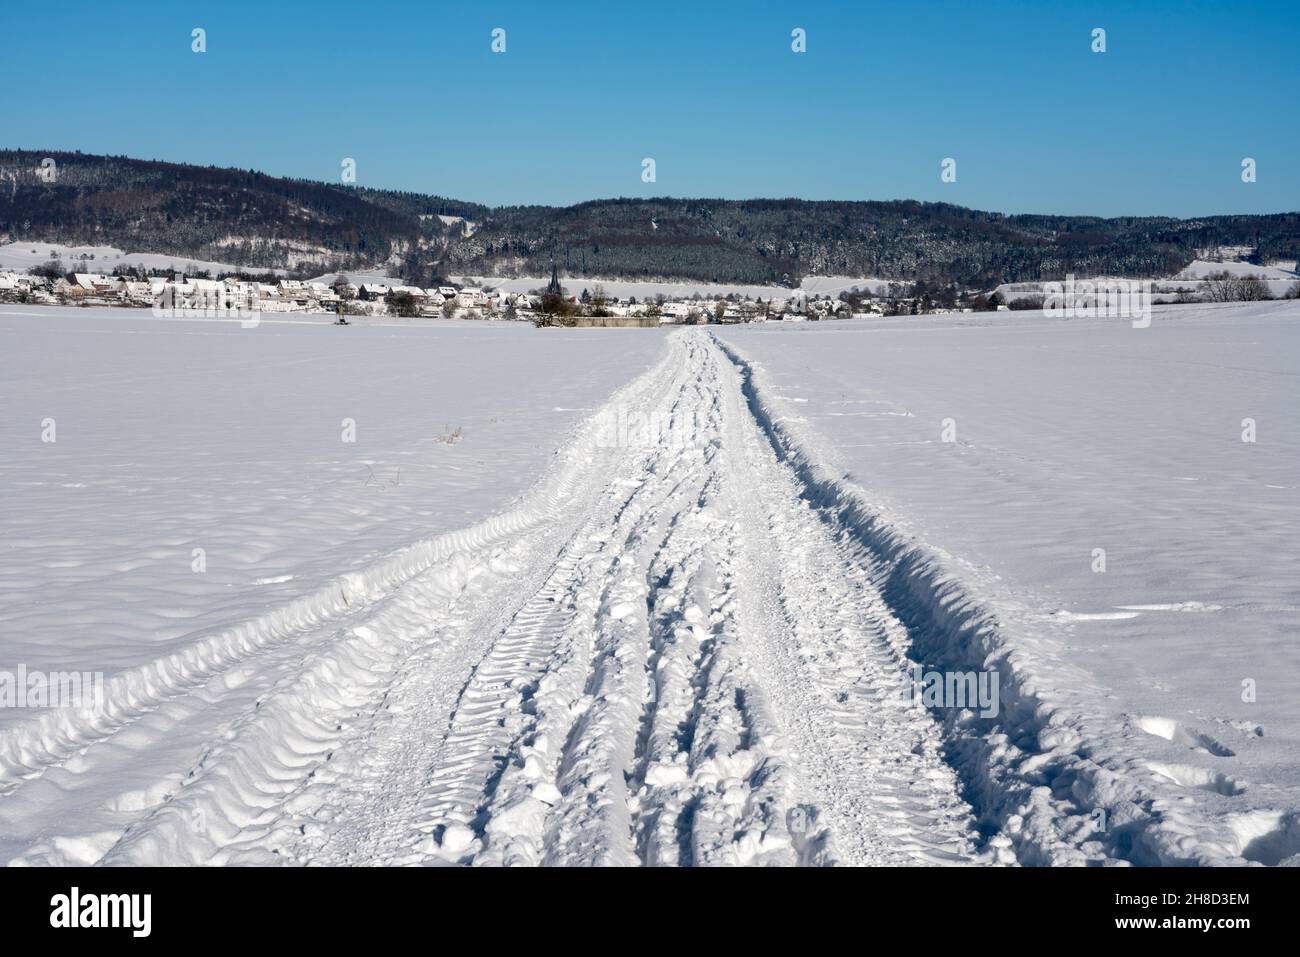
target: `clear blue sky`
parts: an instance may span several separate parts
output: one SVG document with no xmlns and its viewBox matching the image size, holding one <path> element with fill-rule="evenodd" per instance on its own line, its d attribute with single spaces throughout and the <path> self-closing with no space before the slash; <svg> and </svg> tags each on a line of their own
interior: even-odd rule
<svg viewBox="0 0 1300 957">
<path fill-rule="evenodd" d="M 107 153 L 264 170 L 269 173 L 338 181 L 341 159 L 355 157 L 359 184 L 436 193 L 492 204 L 565 204 L 592 198 L 649 195 L 939 200 L 1007 212 L 1183 215 L 1300 210 L 1300 0 L 1081 2 L 673 2 L 669 0 L 540 3 L 345 2 L 59 3 L 54 6 L 11 0 L 3 9 L 6 110 L 0 145 Z M 1258 182 L 1241 183 L 1242 157 L 1258 161 Z M 657 183 L 641 182 L 641 158 L 657 160 Z M 957 183 L 940 182 L 940 162 L 957 159 Z M 192 28 L 207 30 L 207 53 L 191 53 Z M 807 53 L 791 52 L 791 29 L 807 30 Z M 1093 27 L 1107 30 L 1107 53 L 1090 51 Z M 492 54 L 490 32 L 505 28 L 507 52 Z"/>
</svg>

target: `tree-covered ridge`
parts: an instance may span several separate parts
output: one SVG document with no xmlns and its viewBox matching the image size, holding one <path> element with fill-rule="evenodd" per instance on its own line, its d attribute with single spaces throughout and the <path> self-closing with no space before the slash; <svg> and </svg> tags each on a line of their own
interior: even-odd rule
<svg viewBox="0 0 1300 957">
<path fill-rule="evenodd" d="M 420 233 L 419 219 L 396 203 L 378 202 L 355 191 L 306 180 L 273 177 L 253 170 L 226 169 L 76 153 L 0 151 L 0 232 L 10 238 L 112 246 L 222 261 L 248 267 L 277 267 L 291 264 L 296 249 L 343 266 L 365 265 L 383 260 Z M 54 159 L 55 175 L 47 183 L 39 172 L 46 157 Z"/>
<path fill-rule="evenodd" d="M 1300 253 L 1300 214 L 1215 217 L 1197 220 L 1010 215 L 917 201 L 858 202 L 783 200 L 651 200 L 600 200 L 558 210 L 546 207 L 496 208 L 472 236 L 454 240 L 448 253 L 449 271 L 490 272 L 497 263 L 521 263 L 521 272 L 543 274 L 551 256 L 571 275 L 678 276 L 717 281 L 771 282 L 813 274 L 873 276 L 983 285 L 1063 277 L 1066 273 L 1138 276 L 1168 275 L 1221 245 L 1255 245 L 1261 259 L 1294 258 Z"/>
<path fill-rule="evenodd" d="M 1197 218 L 1009 215 L 916 201 L 847 201 L 676 199 L 601 199 L 568 207 L 526 206 L 492 208 L 439 196 L 268 176 L 259 172 L 76 153 L 0 150 L 0 238 L 115 246 L 263 268 L 310 263 L 316 271 L 380 266 L 395 258 L 419 278 L 458 273 L 547 275 L 553 258 L 565 275 L 760 283 L 793 282 L 812 274 L 869 276 L 982 286 L 1076 275 L 1167 276 L 1221 246 L 1252 246 L 1260 262 L 1300 258 L 1300 213 Z M 41 177 L 41 163 L 49 156 L 58 170 L 51 182 Z M 438 217 L 457 217 L 474 223 L 471 230 Z"/>
</svg>

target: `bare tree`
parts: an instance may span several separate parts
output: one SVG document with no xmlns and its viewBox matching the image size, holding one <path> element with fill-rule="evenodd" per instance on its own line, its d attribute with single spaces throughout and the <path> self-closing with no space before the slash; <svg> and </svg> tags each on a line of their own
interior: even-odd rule
<svg viewBox="0 0 1300 957">
<path fill-rule="evenodd" d="M 1260 277 L 1253 275 L 1235 275 L 1226 270 L 1206 275 L 1202 285 L 1204 298 L 1212 302 L 1262 301 L 1273 298 L 1268 286 Z"/>
</svg>

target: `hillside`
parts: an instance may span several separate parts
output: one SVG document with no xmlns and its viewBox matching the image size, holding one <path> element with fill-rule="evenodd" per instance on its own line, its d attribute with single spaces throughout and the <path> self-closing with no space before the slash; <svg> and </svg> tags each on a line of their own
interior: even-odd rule
<svg viewBox="0 0 1300 957">
<path fill-rule="evenodd" d="M 53 241 L 142 250 L 258 268 L 306 265 L 331 269 L 381 263 L 409 247 L 420 235 L 443 230 L 420 219 L 424 212 L 475 213 L 479 207 L 425 196 L 337 187 L 313 181 L 274 177 L 252 170 L 225 169 L 75 153 L 0 151 L 0 238 L 6 240 Z M 53 182 L 43 182 L 38 172 L 43 157 L 54 158 L 58 172 Z"/>
<path fill-rule="evenodd" d="M 0 150 L 0 239 L 109 245 L 259 268 L 299 268 L 312 273 L 396 263 L 406 279 L 423 283 L 440 274 L 544 275 L 553 259 L 565 275 L 687 279 L 740 283 L 796 282 L 805 275 L 825 274 L 908 278 L 978 285 L 1063 277 L 1066 273 L 1141 276 L 1172 275 L 1209 250 L 1225 245 L 1253 246 L 1259 262 L 1300 257 L 1300 213 L 1179 219 L 1159 217 L 1100 218 L 1077 216 L 1009 215 L 914 201 L 806 201 L 794 199 L 611 199 L 560 208 L 539 206 L 493 208 L 443 197 L 274 177 L 252 171 L 73 153 Z M 57 161 L 58 176 L 44 183 L 38 169 L 46 155 Z"/>
<path fill-rule="evenodd" d="M 504 265 L 532 275 L 545 275 L 552 253 L 565 274 L 634 277 L 685 277 L 723 282 L 795 282 L 805 275 L 854 275 L 993 285 L 1013 276 L 1022 281 L 1063 277 L 1066 273 L 1140 276 L 1171 275 L 1190 263 L 1201 252 L 1236 243 L 1258 247 L 1261 258 L 1294 258 L 1300 249 L 1300 214 L 1214 217 L 1196 220 L 1020 215 L 981 212 L 947 204 L 912 202 L 815 202 L 789 199 L 748 201 L 653 199 L 595 201 L 567 208 L 525 207 L 495 209 L 471 236 L 453 241 L 447 256 L 451 272 L 495 273 Z"/>
</svg>

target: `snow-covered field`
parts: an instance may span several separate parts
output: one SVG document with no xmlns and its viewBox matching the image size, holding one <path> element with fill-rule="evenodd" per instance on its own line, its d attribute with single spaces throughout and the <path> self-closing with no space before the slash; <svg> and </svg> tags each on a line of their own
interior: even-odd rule
<svg viewBox="0 0 1300 957">
<path fill-rule="evenodd" d="M 1071 812 L 1106 807 L 1112 834 L 1093 838 L 1101 849 L 1140 862 L 1219 862 L 1242 858 L 1271 864 L 1300 853 L 1300 496 L 1300 436 L 1296 388 L 1300 372 L 1300 304 L 1160 308 L 1148 330 L 1120 321 L 1055 322 L 1042 317 L 839 323 L 818 328 L 726 328 L 720 337 L 753 367 L 755 401 L 778 435 L 799 450 L 821 495 L 851 495 L 854 528 L 901 564 L 898 598 L 926 633 L 915 654 L 926 661 L 996 662 L 1003 675 L 1003 704 L 1023 698 L 1025 726 L 1009 726 L 996 759 L 974 744 L 957 765 L 969 780 L 980 780 L 977 810 L 1034 859 L 1068 861 L 1070 843 L 1043 839 Z"/>
<path fill-rule="evenodd" d="M 377 577 L 386 555 L 478 522 L 530 487 L 552 463 L 565 435 L 659 353 L 663 338 L 655 329 L 550 337 L 522 324 L 356 323 L 348 327 L 266 319 L 254 330 L 232 322 L 155 320 L 147 310 L 0 307 L 1 481 L 4 500 L 0 564 L 0 669 L 102 671 L 107 680 L 164 661 L 143 687 L 119 691 L 116 705 L 156 709 L 97 752 L 121 749 L 113 766 L 76 758 L 0 800 L 0 859 L 9 859 L 44 833 L 81 839 L 86 829 L 118 827 L 104 802 L 140 803 L 188 770 L 214 727 L 266 690 L 273 668 L 246 673 L 240 660 L 277 642 L 282 628 L 323 616 L 429 560 L 420 548 Z M 0 779 L 32 757 L 32 710 L 0 706 Z M 178 688 L 196 686 L 213 700 L 205 715 L 159 702 Z M 82 859 L 91 852 L 77 849 L 51 859 Z M 42 442 L 46 419 L 53 420 L 53 442 Z M 355 441 L 345 441 L 346 419 L 355 424 Z M 222 693 L 201 688 L 213 674 Z M 303 646 L 275 652 L 303 656 Z"/>
<path fill-rule="evenodd" d="M 859 863 L 1279 863 L 1300 854 L 1297 536 L 1295 382 L 1300 370 L 1300 305 L 1160 308 L 1150 328 L 1016 314 L 677 330 L 537 330 L 520 325 L 432 321 L 366 324 L 173 322 L 112 310 L 0 310 L 4 378 L 0 671 L 17 666 L 106 671 L 105 706 L 0 712 L 0 859 L 13 863 L 792 864 Z M 900 679 L 918 666 L 995 691 L 978 702 L 904 701 Z"/>
<path fill-rule="evenodd" d="M 161 269 L 190 274 L 206 270 L 214 275 L 225 272 L 238 272 L 241 267 L 219 262 L 192 259 L 172 255 L 143 252 L 127 252 L 115 247 L 99 246 L 79 246 L 34 242 L 14 242 L 0 245 L 0 271 L 14 271 L 24 273 L 33 266 L 43 265 L 57 259 L 67 271 L 111 274 L 117 267 L 134 267 L 144 269 Z M 283 273 L 284 269 L 258 269 L 253 272 Z"/>
<path fill-rule="evenodd" d="M 1171 278 L 1150 278 L 1151 291 L 1160 299 L 1171 302 L 1178 292 L 1188 292 L 1198 296 L 1202 295 L 1201 285 L 1208 277 L 1225 273 L 1237 277 L 1251 277 L 1261 280 L 1273 299 L 1285 299 L 1294 289 L 1300 279 L 1296 263 L 1263 266 L 1237 261 L 1216 262 L 1203 260 L 1195 260 Z M 999 284 L 995 291 L 1009 302 L 1029 296 L 1043 295 L 1046 291 L 1044 282 L 1012 282 Z M 1112 276 L 1079 276 L 1077 280 L 1106 285 L 1127 284 L 1133 282 L 1131 278 Z"/>
<path fill-rule="evenodd" d="M 1225 272 L 1235 276 L 1254 276 L 1264 280 L 1294 280 L 1300 275 L 1297 271 L 1297 264 L 1262 266 L 1239 261 L 1216 262 L 1201 260 L 1195 260 L 1173 278 L 1201 279 Z"/>
</svg>

